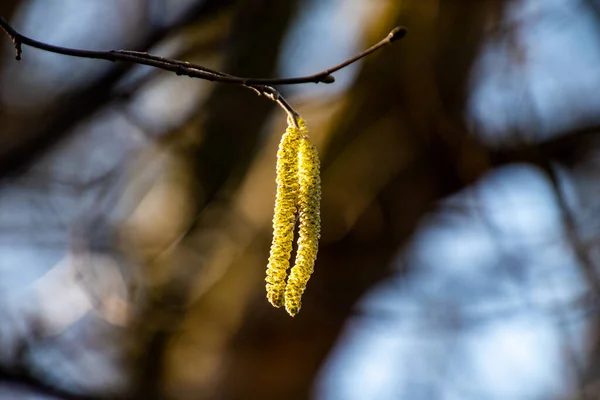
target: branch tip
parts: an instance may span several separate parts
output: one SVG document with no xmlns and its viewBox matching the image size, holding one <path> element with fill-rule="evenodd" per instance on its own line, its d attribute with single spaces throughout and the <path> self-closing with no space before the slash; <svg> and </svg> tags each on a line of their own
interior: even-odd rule
<svg viewBox="0 0 600 400">
<path fill-rule="evenodd" d="M 393 29 L 388 35 L 389 41 L 392 42 L 401 39 L 406 36 L 408 32 L 407 28 L 406 28 L 402 26 L 398 26 Z"/>
<path fill-rule="evenodd" d="M 330 84 L 335 82 L 335 77 L 332 75 L 329 74 L 325 76 L 319 81 L 321 83 Z"/>
<path fill-rule="evenodd" d="M 20 37 L 20 35 L 16 34 L 16 35 L 12 37 L 13 46 L 15 50 L 15 59 L 19 62 L 22 58 L 22 43 Z"/>
</svg>

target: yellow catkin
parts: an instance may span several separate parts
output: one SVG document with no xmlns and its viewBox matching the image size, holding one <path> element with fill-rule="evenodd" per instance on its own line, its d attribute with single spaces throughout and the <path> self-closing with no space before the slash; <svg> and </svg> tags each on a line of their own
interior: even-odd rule
<svg viewBox="0 0 600 400">
<path fill-rule="evenodd" d="M 303 121 L 299 128 L 294 125 L 293 121 L 289 121 L 287 129 L 281 139 L 277 155 L 276 177 L 277 189 L 273 221 L 273 237 L 267 271 L 266 284 L 267 298 L 274 307 L 281 307 L 284 303 L 284 295 L 287 272 L 292 249 L 294 234 L 294 229 L 297 211 L 299 186 L 298 175 L 298 160 L 299 146 L 302 139 L 302 131 Z"/>
<path fill-rule="evenodd" d="M 302 124 L 301 129 L 303 135 L 300 141 L 298 156 L 298 180 L 299 184 L 298 197 L 299 234 L 295 264 L 291 271 L 285 290 L 285 306 L 287 311 L 291 316 L 295 316 L 301 308 L 301 298 L 306 288 L 307 283 L 314 269 L 320 236 L 320 202 L 321 198 L 320 171 L 319 159 L 317 150 L 306 135 L 306 126 Z"/>
</svg>

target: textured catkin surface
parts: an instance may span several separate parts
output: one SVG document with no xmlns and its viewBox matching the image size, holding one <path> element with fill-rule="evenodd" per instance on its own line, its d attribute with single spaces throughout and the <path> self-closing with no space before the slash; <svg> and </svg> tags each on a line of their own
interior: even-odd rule
<svg viewBox="0 0 600 400">
<path fill-rule="evenodd" d="M 306 129 L 302 120 L 299 128 L 290 123 L 280 142 L 277 155 L 276 178 L 277 187 L 273 223 L 273 237 L 267 271 L 266 283 L 267 298 L 274 307 L 281 307 L 284 303 L 284 296 L 287 272 L 291 255 L 294 236 L 294 229 L 297 211 L 299 186 L 298 173 L 298 164 L 299 148 L 302 137 L 302 126 Z"/>
<path fill-rule="evenodd" d="M 295 264 L 290 273 L 285 291 L 285 306 L 288 313 L 293 316 L 299 312 L 301 305 L 301 297 L 305 290 L 308 281 L 314 269 L 320 236 L 320 203 L 321 199 L 320 164 L 317 150 L 306 135 L 306 126 L 301 126 L 303 135 L 300 141 L 298 157 L 298 180 L 299 184 L 298 197 L 299 232 L 298 245 Z"/>
</svg>

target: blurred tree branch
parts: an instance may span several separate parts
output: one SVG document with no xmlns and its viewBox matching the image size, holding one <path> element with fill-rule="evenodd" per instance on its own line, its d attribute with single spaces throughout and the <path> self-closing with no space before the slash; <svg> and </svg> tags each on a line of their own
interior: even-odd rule
<svg viewBox="0 0 600 400">
<path fill-rule="evenodd" d="M 7 124 L 0 118 L 3 123 L 3 129 L 0 135 L 3 145 L 0 151 L 0 178 L 5 178 L 22 171 L 30 165 L 48 149 L 70 134 L 72 128 L 115 98 L 113 93 L 115 85 L 121 81 L 130 71 L 133 64 L 118 64 L 87 84 L 70 93 L 56 102 L 50 109 L 36 112 L 34 116 L 12 120 Z M 233 0 L 210 0 L 197 2 L 189 7 L 186 12 L 166 26 L 154 27 L 147 32 L 140 34 L 138 47 L 142 49 L 149 49 L 162 41 L 174 32 L 191 24 L 206 20 L 215 16 L 219 12 L 233 4 Z"/>
<path fill-rule="evenodd" d="M 23 391 L 35 394 L 36 398 L 38 396 L 68 400 L 101 400 L 105 398 L 104 396 L 99 396 L 79 393 L 60 387 L 36 376 L 23 360 L 26 360 L 30 349 L 28 341 L 22 341 L 17 348 L 17 360 L 16 365 L 0 365 L 0 381 L 16 392 Z"/>
<path fill-rule="evenodd" d="M 38 396 L 44 396 L 44 398 L 55 398 L 63 400 L 101 400 L 105 397 L 91 395 L 77 394 L 71 392 L 50 384 L 41 380 L 35 376 L 27 368 L 16 369 L 12 367 L 0 367 L 0 381 L 14 386 L 15 392 L 19 390 L 25 390 Z"/>
</svg>

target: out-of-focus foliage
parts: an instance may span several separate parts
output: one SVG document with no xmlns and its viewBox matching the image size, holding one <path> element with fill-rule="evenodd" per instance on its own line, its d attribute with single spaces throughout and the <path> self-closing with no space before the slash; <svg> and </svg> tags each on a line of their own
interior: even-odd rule
<svg viewBox="0 0 600 400">
<path fill-rule="evenodd" d="M 211 0 L 53 0 L 3 0 L 0 14 L 25 34 L 54 44 L 93 49 L 129 48 L 190 61 L 245 77 L 303 75 L 327 68 L 380 39 L 396 24 L 410 28 L 407 38 L 336 74 L 336 84 L 279 88 L 311 126 L 311 138 L 322 158 L 322 236 L 314 274 L 302 299 L 302 312 L 293 318 L 271 307 L 265 298 L 264 279 L 271 241 L 277 146 L 286 125 L 286 115 L 270 101 L 240 87 L 194 80 L 139 66 L 69 58 L 24 47 L 23 61 L 15 62 L 10 40 L 3 36 L 0 73 L 0 399 L 121 398 L 160 399 L 527 399 L 598 398 L 600 368 L 598 317 L 599 208 L 598 113 L 600 7 L 592 0 L 463 0 L 327 0 L 323 1 Z"/>
</svg>

